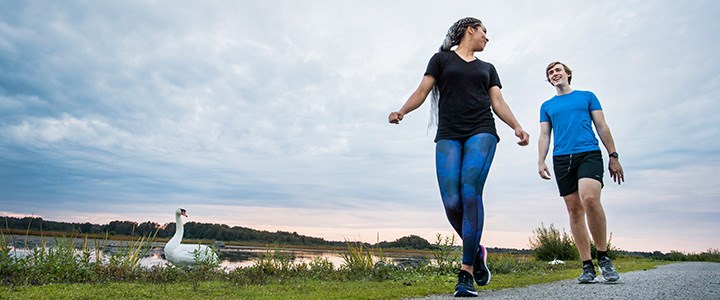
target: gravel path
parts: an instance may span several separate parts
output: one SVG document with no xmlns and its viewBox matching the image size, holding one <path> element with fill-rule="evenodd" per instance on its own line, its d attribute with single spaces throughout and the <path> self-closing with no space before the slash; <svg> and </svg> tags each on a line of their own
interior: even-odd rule
<svg viewBox="0 0 720 300">
<path fill-rule="evenodd" d="M 659 266 L 652 270 L 621 273 L 621 280 L 616 283 L 579 284 L 574 280 L 567 280 L 551 283 L 534 285 L 522 288 L 516 288 L 493 291 L 479 290 L 479 299 L 619 299 L 720 299 L 720 263 L 694 262 L 683 262 Z M 430 300 L 449 299 L 457 299 L 447 295 L 436 295 L 418 299 Z"/>
</svg>

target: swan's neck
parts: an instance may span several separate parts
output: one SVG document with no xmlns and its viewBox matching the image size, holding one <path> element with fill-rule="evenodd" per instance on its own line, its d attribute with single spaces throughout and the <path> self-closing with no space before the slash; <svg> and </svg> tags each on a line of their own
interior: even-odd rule
<svg viewBox="0 0 720 300">
<path fill-rule="evenodd" d="M 183 223 L 182 222 L 181 215 L 176 215 L 176 230 L 174 235 L 168 243 L 171 244 L 180 244 L 184 233 Z"/>
</svg>

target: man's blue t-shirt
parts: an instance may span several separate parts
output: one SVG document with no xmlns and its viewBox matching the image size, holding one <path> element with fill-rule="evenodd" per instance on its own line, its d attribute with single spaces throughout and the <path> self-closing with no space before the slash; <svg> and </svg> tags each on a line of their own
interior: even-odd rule
<svg viewBox="0 0 720 300">
<path fill-rule="evenodd" d="M 595 134 L 592 128 L 592 121 L 591 112 L 597 110 L 603 110 L 596 96 L 591 91 L 583 91 L 575 90 L 568 94 L 556 96 L 544 102 L 540 109 L 540 122 L 549 122 L 554 133 L 554 139 L 553 156 L 572 154 L 596 150 L 600 150 Z"/>
</svg>

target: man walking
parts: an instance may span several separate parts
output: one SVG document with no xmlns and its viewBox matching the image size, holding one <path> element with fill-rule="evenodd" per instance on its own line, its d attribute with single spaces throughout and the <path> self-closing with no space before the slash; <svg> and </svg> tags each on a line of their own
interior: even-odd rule
<svg viewBox="0 0 720 300">
<path fill-rule="evenodd" d="M 548 152 L 551 135 L 554 130 L 553 167 L 558 188 L 566 204 L 569 216 L 572 235 L 583 263 L 583 272 L 577 280 L 581 283 L 590 283 L 596 281 L 595 267 L 591 259 L 589 234 L 597 247 L 598 264 L 604 279 L 611 282 L 619 280 L 620 276 L 613 266 L 608 254 L 606 217 L 600 199 L 603 182 L 603 160 L 596 136 L 592 128 L 593 124 L 609 155 L 608 169 L 614 182 L 621 184 L 624 180 L 624 175 L 610 130 L 605 120 L 601 105 L 594 93 L 587 91 L 573 90 L 570 85 L 573 71 L 561 62 L 551 62 L 546 69 L 546 79 L 556 88 L 556 95 L 542 104 L 540 111 L 540 123 L 538 172 L 542 179 L 550 180 L 551 175 L 545 161 Z"/>
</svg>

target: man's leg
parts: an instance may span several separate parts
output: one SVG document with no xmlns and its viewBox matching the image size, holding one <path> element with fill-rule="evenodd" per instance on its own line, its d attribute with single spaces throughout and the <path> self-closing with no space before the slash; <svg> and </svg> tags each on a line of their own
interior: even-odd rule
<svg viewBox="0 0 720 300">
<path fill-rule="evenodd" d="M 585 210 L 578 191 L 562 197 L 565 201 L 569 216 L 571 232 L 582 261 L 586 261 L 591 260 L 589 238 L 585 216 Z"/>
<path fill-rule="evenodd" d="M 594 179 L 583 178 L 579 180 L 579 195 L 587 216 L 587 222 L 598 252 L 598 263 L 603 277 L 606 281 L 613 282 L 620 279 L 620 275 L 614 267 L 610 259 L 607 255 L 608 248 L 607 245 L 607 232 L 606 217 L 600 199 L 601 190 L 602 186 L 600 182 Z"/>
<path fill-rule="evenodd" d="M 595 268 L 591 260 L 590 245 L 586 221 L 586 213 L 578 191 L 563 197 L 565 201 L 569 216 L 572 235 L 581 258 L 583 271 L 578 280 L 581 283 L 589 283 L 596 282 L 596 277 Z"/>
<path fill-rule="evenodd" d="M 606 217 L 600 200 L 601 190 L 602 187 L 600 182 L 594 179 L 588 178 L 581 178 L 579 181 L 579 196 L 585 211 L 588 227 L 592 236 L 593 240 L 598 251 L 607 251 L 607 232 Z"/>
</svg>

